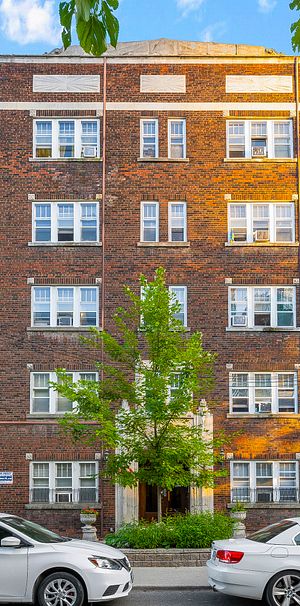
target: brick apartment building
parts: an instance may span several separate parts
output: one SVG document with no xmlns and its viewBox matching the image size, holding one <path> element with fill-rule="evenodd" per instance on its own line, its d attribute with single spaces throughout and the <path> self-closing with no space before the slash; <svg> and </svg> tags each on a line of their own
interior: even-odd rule
<svg viewBox="0 0 300 606">
<path fill-rule="evenodd" d="M 300 367 L 299 232 L 299 104 L 297 59 L 259 47 L 161 40 L 122 44 L 103 59 L 83 55 L 77 47 L 40 56 L 0 56 L 0 82 L 1 138 L 0 173 L 2 213 L 0 247 L 1 280 L 0 485 L 0 510 L 20 514 L 68 534 L 80 534 L 79 512 L 82 502 L 99 508 L 104 531 L 135 515 L 152 516 L 151 490 L 116 490 L 101 478 L 102 448 L 73 445 L 60 430 L 56 421 L 71 405 L 49 388 L 56 367 L 65 367 L 76 378 L 95 377 L 94 354 L 81 345 L 80 336 L 93 326 L 110 328 L 114 308 L 123 302 L 123 283 L 138 289 L 138 276 L 143 271 L 150 279 L 158 266 L 166 267 L 168 282 L 182 304 L 182 320 L 189 330 L 201 330 L 206 348 L 218 353 L 213 411 L 206 421 L 208 427 L 223 428 L 232 436 L 231 445 L 224 454 L 224 467 L 229 471 L 214 491 L 178 489 L 166 496 L 166 506 L 195 511 L 210 507 L 224 508 L 236 500 L 247 502 L 249 528 L 300 511 L 299 468 L 300 446 L 297 375 Z M 100 471 L 99 481 L 91 476 Z"/>
</svg>

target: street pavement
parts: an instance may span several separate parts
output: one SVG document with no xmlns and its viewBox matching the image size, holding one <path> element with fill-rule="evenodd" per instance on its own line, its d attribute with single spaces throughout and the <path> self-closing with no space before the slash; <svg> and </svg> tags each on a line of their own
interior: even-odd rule
<svg viewBox="0 0 300 606">
<path fill-rule="evenodd" d="M 134 588 L 145 589 L 175 588 L 180 589 L 184 587 L 192 589 L 197 588 L 208 589 L 207 572 L 206 566 L 202 567 L 138 567 L 134 568 Z"/>
<path fill-rule="evenodd" d="M 191 590 L 187 589 L 183 590 L 158 589 L 154 590 L 146 590 L 134 589 L 127 598 L 121 599 L 116 602 L 106 602 L 111 606 L 114 604 L 117 606 L 173 606 L 176 604 L 183 606 L 262 606 L 262 603 L 250 600 L 246 600 L 239 598 L 234 598 L 230 596 L 224 596 L 208 590 L 201 590 L 197 589 Z"/>
</svg>

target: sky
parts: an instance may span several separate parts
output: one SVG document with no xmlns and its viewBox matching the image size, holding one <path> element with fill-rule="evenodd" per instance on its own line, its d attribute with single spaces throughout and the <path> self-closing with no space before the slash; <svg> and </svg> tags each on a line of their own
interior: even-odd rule
<svg viewBox="0 0 300 606">
<path fill-rule="evenodd" d="M 255 45 L 259 45 L 274 49 L 285 54 L 293 55 L 291 44 L 290 24 L 300 18 L 300 14 L 289 9 L 289 0 L 120 0 L 120 6 L 117 13 L 120 23 L 119 41 L 131 41 L 147 39 L 168 38 L 174 39 Z M 0 0 L 0 54 L 41 54 L 61 45 L 57 0 Z M 76 37 L 72 42 L 76 43 Z"/>
</svg>

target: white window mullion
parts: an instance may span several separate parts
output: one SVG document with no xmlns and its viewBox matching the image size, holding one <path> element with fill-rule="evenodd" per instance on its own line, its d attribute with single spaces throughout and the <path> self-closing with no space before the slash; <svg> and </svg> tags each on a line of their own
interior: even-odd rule
<svg viewBox="0 0 300 606">
<path fill-rule="evenodd" d="M 269 220 L 270 238 L 270 242 L 272 243 L 276 241 L 276 205 L 270 203 L 269 206 Z"/>
<path fill-rule="evenodd" d="M 73 203 L 74 215 L 74 242 L 80 242 L 81 218 L 81 205 L 78 201 Z"/>
<path fill-rule="evenodd" d="M 254 288 L 252 287 L 247 287 L 247 296 L 248 306 L 247 304 L 248 310 L 248 328 L 253 328 L 254 326 L 254 304 L 253 300 L 254 296 Z"/>
<path fill-rule="evenodd" d="M 59 124 L 58 120 L 52 120 L 52 157 L 55 158 L 59 158 Z"/>
<path fill-rule="evenodd" d="M 245 158 L 250 158 L 252 157 L 251 150 L 251 121 L 247 120 L 246 122 L 245 120 Z"/>
<path fill-rule="evenodd" d="M 253 372 L 249 372 L 251 373 L 248 373 L 249 396 L 249 413 L 254 415 L 255 411 L 255 375 Z"/>
<path fill-rule="evenodd" d="M 250 502 L 255 502 L 256 500 L 256 462 L 254 461 L 250 461 L 249 463 L 250 489 Z"/>
<path fill-rule="evenodd" d="M 272 413 L 278 413 L 278 373 L 273 372 L 275 373 L 271 373 L 271 381 L 272 401 L 272 405 L 271 409 Z"/>
<path fill-rule="evenodd" d="M 280 485 L 279 477 L 280 471 L 279 461 L 274 461 L 272 464 L 273 487 L 273 498 L 276 503 L 280 500 L 280 489 L 279 491 Z"/>
<path fill-rule="evenodd" d="M 248 204 L 246 205 L 247 213 L 247 242 L 252 243 L 253 241 L 253 206 L 252 204 Z"/>
<path fill-rule="evenodd" d="M 271 327 L 276 327 L 277 325 L 277 288 L 275 287 L 270 287 L 271 293 Z"/>
<path fill-rule="evenodd" d="M 58 220 L 57 216 L 58 210 L 58 205 L 55 201 L 55 203 L 51 203 L 51 238 L 52 242 L 57 242 L 58 240 L 58 231 L 57 226 Z"/>
<path fill-rule="evenodd" d="M 74 157 L 80 158 L 81 156 L 81 146 L 82 126 L 82 121 L 79 119 L 75 120 L 74 121 L 74 132 L 75 130 L 74 139 Z"/>
<path fill-rule="evenodd" d="M 50 326 L 55 327 L 57 326 L 57 302 L 58 292 L 57 287 L 50 287 Z"/>
<path fill-rule="evenodd" d="M 56 463 L 54 462 L 49 462 L 49 489 L 50 493 L 49 500 L 50 504 L 55 502 L 55 488 L 56 468 Z"/>
<path fill-rule="evenodd" d="M 79 502 L 79 493 L 80 483 L 79 479 L 80 475 L 80 462 L 73 462 L 72 465 L 72 487 L 74 498 L 74 502 Z"/>
<path fill-rule="evenodd" d="M 274 150 L 274 125 L 272 120 L 268 120 L 266 121 L 267 127 L 267 140 L 268 158 L 274 158 L 275 155 Z"/>
<path fill-rule="evenodd" d="M 80 287 L 78 288 L 73 287 L 73 310 L 74 326 L 79 328 L 80 324 Z"/>
<path fill-rule="evenodd" d="M 49 412 L 54 415 L 57 411 L 57 402 L 58 392 L 53 389 L 53 387 L 50 387 L 49 392 L 49 401 L 50 399 L 49 406 Z M 57 377 L 55 372 L 50 372 L 50 381 L 55 382 L 57 382 Z"/>
</svg>

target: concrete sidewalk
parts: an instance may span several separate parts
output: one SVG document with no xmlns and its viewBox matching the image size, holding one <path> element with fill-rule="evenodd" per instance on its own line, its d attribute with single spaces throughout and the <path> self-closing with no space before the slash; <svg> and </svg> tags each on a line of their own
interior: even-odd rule
<svg viewBox="0 0 300 606">
<path fill-rule="evenodd" d="M 196 589 L 209 589 L 207 578 L 207 569 L 205 565 L 204 567 L 138 567 L 134 568 L 134 587 L 140 589 L 153 589 L 174 588 L 179 589 L 183 588 Z"/>
</svg>

